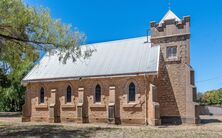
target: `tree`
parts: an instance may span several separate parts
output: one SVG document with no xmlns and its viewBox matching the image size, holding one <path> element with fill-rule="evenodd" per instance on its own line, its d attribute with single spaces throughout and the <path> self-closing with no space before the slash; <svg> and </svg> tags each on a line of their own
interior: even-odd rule
<svg viewBox="0 0 222 138">
<path fill-rule="evenodd" d="M 208 91 L 204 93 L 201 99 L 202 103 L 209 105 L 222 105 L 222 89 L 217 89 L 219 90 L 214 90 Z"/>
<path fill-rule="evenodd" d="M 81 50 L 80 45 L 84 43 L 85 35 L 81 33 L 76 29 L 72 29 L 71 25 L 64 24 L 59 20 L 54 20 L 50 15 L 49 11 L 43 7 L 39 8 L 34 7 L 30 7 L 26 5 L 20 0 L 1 0 L 0 3 L 0 85 L 0 109 L 7 111 L 16 111 L 21 109 L 22 98 L 24 94 L 24 89 L 21 85 L 20 82 L 24 75 L 30 67 L 32 67 L 34 62 L 38 59 L 39 51 L 42 50 L 51 53 L 54 49 L 58 49 L 56 51 L 63 63 L 66 63 L 66 60 L 70 58 L 74 61 L 78 58 L 86 58 L 90 56 L 93 50 L 89 48 L 83 51 Z"/>
<path fill-rule="evenodd" d="M 29 54 L 25 56 L 33 56 L 33 48 L 40 48 L 48 51 L 55 48 L 59 49 L 60 60 L 62 58 L 64 63 L 68 58 L 72 58 L 74 61 L 81 56 L 88 57 L 92 51 L 89 49 L 81 53 L 80 45 L 84 42 L 85 35 L 76 30 L 73 31 L 71 28 L 71 25 L 62 24 L 60 20 L 54 20 L 50 15 L 49 11 L 44 8 L 39 8 L 29 7 L 24 4 L 21 0 L 0 0 L 0 40 L 1 44 L 0 53 L 2 55 L 0 58 L 1 60 L 5 58 L 5 54 L 7 56 L 12 53 L 12 49 L 16 50 L 16 56 L 24 56 L 24 53 Z"/>
</svg>

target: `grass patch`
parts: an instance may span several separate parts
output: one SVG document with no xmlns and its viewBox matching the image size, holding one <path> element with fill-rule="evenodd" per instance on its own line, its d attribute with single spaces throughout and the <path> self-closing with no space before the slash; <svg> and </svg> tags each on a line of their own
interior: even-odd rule
<svg viewBox="0 0 222 138">
<path fill-rule="evenodd" d="M 2 123 L 0 124 L 4 126 L 5 127 L 0 127 L 0 137 L 78 137 L 125 137 L 130 138 L 139 137 L 137 138 L 144 137 L 155 137 L 159 138 L 165 137 L 163 138 L 174 137 L 210 137 L 220 137 L 222 134 L 222 128 L 218 129 L 211 129 L 203 128 L 205 129 L 191 128 L 193 129 L 189 128 L 188 129 L 184 128 L 168 128 L 146 127 L 143 126 L 139 127 L 132 127 L 134 128 L 126 127 L 119 128 L 103 127 L 88 127 L 90 126 L 84 127 L 67 126 L 59 125 L 20 125 L 22 126 L 16 125 L 6 125 Z"/>
<path fill-rule="evenodd" d="M 123 126 L 92 124 L 87 124 L 63 123 L 59 124 L 41 123 L 36 123 L 32 122 L 28 123 L 21 123 L 19 119 L 14 119 L 14 123 L 10 118 L 10 122 L 4 118 L 0 121 L 0 137 L 69 137 L 80 138 L 97 137 L 102 138 L 106 137 L 115 138 L 123 137 L 132 138 L 138 138 L 147 137 L 154 138 L 152 137 L 159 138 L 172 138 L 177 137 L 181 138 L 194 137 L 208 138 L 209 137 L 222 137 L 222 126 L 221 117 L 213 119 L 205 117 L 202 123 L 202 125 L 196 126 L 191 125 L 167 126 L 152 127 L 150 126 Z"/>
<path fill-rule="evenodd" d="M 5 122 L 1 122 L 0 120 L 0 126 L 9 126 L 10 124 Z"/>
</svg>

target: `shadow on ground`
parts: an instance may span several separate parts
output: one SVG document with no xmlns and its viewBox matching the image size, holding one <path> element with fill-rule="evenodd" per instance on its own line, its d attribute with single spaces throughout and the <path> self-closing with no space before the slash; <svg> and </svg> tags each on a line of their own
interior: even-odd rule
<svg viewBox="0 0 222 138">
<path fill-rule="evenodd" d="M 205 124 L 216 123 L 222 123 L 222 121 L 218 119 L 201 119 L 201 124 Z"/>
<path fill-rule="evenodd" d="M 39 138 L 48 137 L 46 138 L 51 137 L 91 137 L 95 136 L 96 132 L 99 131 L 105 131 L 109 132 L 115 129 L 116 128 L 107 128 L 93 127 L 85 128 L 67 127 L 55 125 L 34 125 L 32 126 L 1 126 L 0 129 L 0 137 L 41 137 Z"/>
<path fill-rule="evenodd" d="M 20 112 L 0 112 L 0 117 L 21 117 L 22 113 Z"/>
</svg>

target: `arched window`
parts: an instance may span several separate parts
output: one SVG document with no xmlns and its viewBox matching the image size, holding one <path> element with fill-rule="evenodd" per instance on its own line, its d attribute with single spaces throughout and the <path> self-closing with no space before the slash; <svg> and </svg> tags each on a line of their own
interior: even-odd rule
<svg viewBox="0 0 222 138">
<path fill-rule="evenodd" d="M 44 103 L 44 88 L 42 86 L 40 90 L 40 96 L 39 94 L 40 101 L 39 99 L 40 103 Z"/>
<path fill-rule="evenodd" d="M 95 89 L 95 102 L 101 102 L 101 89 L 100 85 L 97 85 Z"/>
<path fill-rule="evenodd" d="M 128 91 L 129 89 L 128 94 L 128 101 L 131 102 L 135 101 L 136 91 L 135 85 L 132 81 L 132 83 L 130 83 L 129 87 Z"/>
<path fill-rule="evenodd" d="M 67 87 L 66 94 L 66 102 L 71 102 L 72 89 L 70 85 Z"/>
</svg>

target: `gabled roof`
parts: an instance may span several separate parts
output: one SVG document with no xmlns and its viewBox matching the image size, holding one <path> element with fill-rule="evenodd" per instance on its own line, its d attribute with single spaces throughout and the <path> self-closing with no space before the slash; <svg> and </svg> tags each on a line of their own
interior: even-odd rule
<svg viewBox="0 0 222 138">
<path fill-rule="evenodd" d="M 79 59 L 75 62 L 68 60 L 66 64 L 59 62 L 59 58 L 57 54 L 51 55 L 46 54 L 39 63 L 34 66 L 34 67 L 27 75 L 23 80 L 23 82 L 46 80 L 68 79 L 77 78 L 92 77 L 101 76 L 124 75 L 128 74 L 151 73 L 157 73 L 158 69 L 159 59 L 159 54 L 160 48 L 159 46 L 151 47 L 151 43 L 144 43 L 147 41 L 147 37 L 138 37 L 140 38 L 135 38 L 115 41 L 99 43 L 85 45 L 81 47 L 84 48 L 88 47 L 96 50 L 88 59 L 82 60 Z"/>
<path fill-rule="evenodd" d="M 178 21 L 182 20 L 177 16 L 176 16 L 170 9 L 162 19 L 160 22 L 161 23 L 159 24 L 164 23 L 165 20 L 169 20 L 174 19 L 177 21 Z"/>
</svg>

